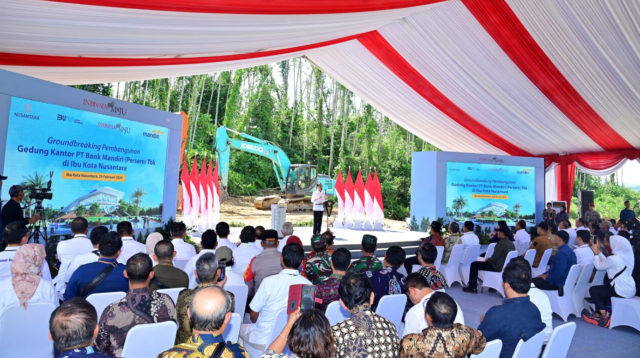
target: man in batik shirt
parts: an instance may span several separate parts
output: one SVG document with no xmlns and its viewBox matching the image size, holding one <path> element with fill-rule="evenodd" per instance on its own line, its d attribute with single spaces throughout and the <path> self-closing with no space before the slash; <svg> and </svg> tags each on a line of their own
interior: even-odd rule
<svg viewBox="0 0 640 358">
<path fill-rule="evenodd" d="M 302 266 L 304 268 L 303 275 L 305 277 L 315 285 L 316 285 L 331 275 L 332 272 L 331 267 L 331 256 L 326 251 L 326 243 L 324 238 L 320 235 L 314 235 L 311 239 L 312 252 L 304 259 Z"/>
<path fill-rule="evenodd" d="M 146 253 L 137 253 L 127 260 L 125 275 L 129 280 L 129 291 L 125 297 L 109 305 L 101 314 L 99 322 L 99 331 L 96 341 L 96 347 L 101 353 L 111 356 L 121 356 L 128 331 L 138 324 L 157 323 L 168 321 L 176 322 L 176 312 L 175 305 L 170 296 L 153 291 L 148 287 L 153 277 L 153 264 L 151 258 Z"/>
<path fill-rule="evenodd" d="M 372 271 L 381 270 L 383 266 L 379 259 L 375 256 L 375 252 L 377 248 L 377 239 L 375 236 L 366 234 L 368 235 L 364 235 L 361 244 L 361 248 L 363 257 L 355 261 L 351 266 L 349 270 L 351 272 L 357 272 Z"/>
<path fill-rule="evenodd" d="M 339 290 L 340 300 L 350 313 L 350 317 L 332 327 L 338 357 L 361 358 L 399 358 L 399 339 L 396 326 L 388 320 L 378 315 L 371 310 L 371 304 L 374 298 L 370 281 L 361 273 L 350 273 L 341 279 Z"/>
<path fill-rule="evenodd" d="M 372 309 L 375 310 L 381 298 L 386 295 L 402 294 L 406 293 L 405 287 L 404 283 L 406 276 L 397 270 L 403 265 L 406 255 L 405 250 L 398 246 L 392 246 L 388 248 L 383 261 L 384 263 L 384 268 L 379 271 L 365 271 L 364 274 L 370 279 L 375 297 Z"/>
<path fill-rule="evenodd" d="M 332 274 L 326 279 L 315 286 L 316 307 L 324 312 L 330 303 L 339 300 L 339 294 L 338 290 L 340 285 L 340 280 L 346 273 L 351 261 L 351 254 L 346 248 L 336 249 L 331 257 L 331 262 Z"/>
</svg>

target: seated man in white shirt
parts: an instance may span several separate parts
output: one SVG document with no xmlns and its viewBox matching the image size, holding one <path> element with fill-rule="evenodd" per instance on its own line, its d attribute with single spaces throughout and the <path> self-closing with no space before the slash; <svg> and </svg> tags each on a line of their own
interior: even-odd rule
<svg viewBox="0 0 640 358">
<path fill-rule="evenodd" d="M 100 255 L 99 252 L 99 246 L 100 238 L 105 234 L 109 232 L 108 228 L 104 226 L 99 226 L 91 230 L 89 237 L 90 240 L 93 245 L 93 249 L 91 252 L 79 255 L 75 257 L 69 266 L 67 270 L 65 281 L 68 283 L 74 272 L 82 265 L 98 261 Z"/>
<path fill-rule="evenodd" d="M 284 247 L 287 243 L 289 237 L 293 235 L 294 231 L 292 222 L 285 222 L 282 226 L 281 233 L 283 237 L 279 242 L 277 250 L 281 252 Z"/>
<path fill-rule="evenodd" d="M 593 263 L 594 255 L 593 251 L 590 247 L 591 236 L 589 231 L 583 230 L 579 230 L 577 234 L 576 242 L 578 247 L 574 251 L 577 257 L 577 264 L 582 265 Z"/>
<path fill-rule="evenodd" d="M 262 251 L 256 247 L 254 242 L 256 239 L 256 229 L 252 226 L 247 226 L 242 229 L 240 235 L 241 243 L 235 251 L 234 249 L 234 259 L 235 263 L 232 270 L 243 276 L 252 259 Z"/>
<path fill-rule="evenodd" d="M 217 235 L 215 231 L 209 229 L 204 232 L 201 237 L 201 244 L 202 250 L 197 254 L 190 258 L 185 265 L 183 270 L 186 272 L 189 277 L 189 289 L 194 289 L 198 284 L 197 279 L 195 273 L 197 260 L 205 253 L 210 252 L 215 254 L 216 248 L 218 245 L 218 239 Z"/>
<path fill-rule="evenodd" d="M 472 245 L 480 244 L 478 236 L 473 232 L 475 224 L 471 221 L 466 221 L 463 225 L 463 236 L 462 234 L 461 239 L 463 246 L 463 253 L 461 259 L 461 263 L 464 263 L 467 257 L 469 252 Z"/>
<path fill-rule="evenodd" d="M 8 246 L 6 247 L 4 251 L 0 252 L 0 280 L 12 277 L 10 267 L 14 257 L 15 257 L 17 250 L 28 242 L 28 230 L 25 223 L 21 221 L 16 221 L 6 225 L 3 231 L 3 239 Z M 41 268 L 41 277 L 51 283 L 52 279 L 47 260 L 43 260 Z"/>
<path fill-rule="evenodd" d="M 249 314 L 252 324 L 242 324 L 240 332 L 240 336 L 244 341 L 258 349 L 263 349 L 268 343 L 269 335 L 274 326 L 277 315 L 281 310 L 286 309 L 288 303 L 289 291 L 290 286 L 297 284 L 311 285 L 310 281 L 300 275 L 298 270 L 304 257 L 304 249 L 298 244 L 292 243 L 284 247 L 281 257 L 281 263 L 284 268 L 279 274 L 273 275 L 264 279 L 249 306 L 250 310 Z"/>
<path fill-rule="evenodd" d="M 187 261 L 196 254 L 195 248 L 190 244 L 185 242 L 184 239 L 186 236 L 186 225 L 182 222 L 175 222 L 171 227 L 170 231 L 172 238 L 172 243 L 177 254 L 174 259 L 174 263 L 177 260 L 182 260 Z"/>
<path fill-rule="evenodd" d="M 57 257 L 60 262 L 58 274 L 53 281 L 56 287 L 56 290 L 62 295 L 66 289 L 66 272 L 75 257 L 82 254 L 89 253 L 93 250 L 93 246 L 87 235 L 89 226 L 87 220 L 82 217 L 77 217 L 71 221 L 71 230 L 74 235 L 72 239 L 65 240 L 58 243 L 56 253 L 57 251 Z"/>
<path fill-rule="evenodd" d="M 586 227 L 586 223 L 584 219 L 580 218 L 577 218 L 575 222 L 576 227 L 575 229 L 576 231 L 580 231 L 584 230 L 589 231 L 589 229 L 590 228 Z"/>
<path fill-rule="evenodd" d="M 526 230 L 526 222 L 523 220 L 519 220 L 516 224 L 516 233 L 514 237 L 516 250 L 518 250 L 518 255 L 525 255 L 527 250 L 531 244 L 531 236 Z"/>
<path fill-rule="evenodd" d="M 409 334 L 419 334 L 428 327 L 425 314 L 425 308 L 427 302 L 434 292 L 424 276 L 417 272 L 414 272 L 405 279 L 405 285 L 408 297 L 414 305 L 408 312 L 405 317 L 405 326 L 403 332 L 403 337 Z M 464 324 L 464 317 L 460 306 L 456 303 L 458 307 L 457 313 L 454 322 L 457 323 Z"/>
<path fill-rule="evenodd" d="M 569 241 L 568 243 L 569 247 L 573 249 L 576 245 L 576 240 L 577 234 L 575 229 L 571 227 L 571 225 L 569 221 L 561 221 L 558 226 L 558 229 L 567 232 L 569 235 Z"/>
<path fill-rule="evenodd" d="M 263 235 L 266 229 L 262 226 L 260 225 L 255 227 L 255 240 L 254 245 L 258 248 L 261 253 L 264 249 L 262 246 Z"/>
<path fill-rule="evenodd" d="M 146 246 L 142 243 L 136 241 L 134 236 L 135 234 L 131 223 L 127 221 L 122 221 L 117 224 L 117 230 L 118 234 L 122 237 L 122 241 L 123 245 L 121 251 L 121 253 L 117 260 L 119 264 L 120 263 L 126 265 L 127 260 L 134 255 L 138 253 L 146 253 Z"/>
<path fill-rule="evenodd" d="M 235 264 L 234 259 L 234 252 L 230 248 L 225 246 L 226 247 L 220 247 L 216 250 L 215 254 L 216 258 L 220 264 L 224 263 L 225 269 L 225 275 L 227 280 L 225 285 L 232 285 L 236 286 L 241 285 L 246 285 L 243 276 L 232 269 Z"/>
<path fill-rule="evenodd" d="M 226 246 L 234 250 L 237 248 L 237 245 L 231 242 L 228 238 L 228 237 L 230 233 L 230 227 L 226 222 L 220 221 L 216 226 L 216 233 L 218 237 L 218 246 L 223 247 L 221 246 Z"/>
</svg>

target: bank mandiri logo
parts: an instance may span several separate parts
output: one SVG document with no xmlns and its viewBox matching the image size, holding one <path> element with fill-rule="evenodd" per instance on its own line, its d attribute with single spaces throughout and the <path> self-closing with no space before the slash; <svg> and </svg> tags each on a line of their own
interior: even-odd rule
<svg viewBox="0 0 640 358">
<path fill-rule="evenodd" d="M 524 169 L 520 171 L 517 171 L 518 174 L 529 174 L 533 171 L 530 169 Z"/>
<path fill-rule="evenodd" d="M 154 130 L 151 132 L 143 132 L 143 136 L 146 137 L 150 138 L 159 139 L 161 135 L 164 135 L 164 132 L 159 130 Z"/>
</svg>

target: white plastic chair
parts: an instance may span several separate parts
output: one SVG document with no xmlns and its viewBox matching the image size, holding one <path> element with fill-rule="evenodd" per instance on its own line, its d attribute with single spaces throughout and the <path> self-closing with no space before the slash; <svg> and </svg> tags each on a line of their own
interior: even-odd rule
<svg viewBox="0 0 640 358">
<path fill-rule="evenodd" d="M 552 311 L 562 318 L 564 322 L 567 322 L 568 317 L 572 314 L 579 318 L 580 312 L 577 311 L 573 301 L 573 295 L 575 290 L 575 286 L 582 270 L 582 266 L 576 264 L 571 267 L 565 282 L 564 289 L 564 295 L 559 297 L 559 291 L 553 290 L 542 290 L 549 298 L 551 305 Z"/>
<path fill-rule="evenodd" d="M 496 290 L 505 298 L 505 294 L 503 288 L 502 272 L 507 265 L 513 258 L 517 257 L 517 251 L 513 250 L 515 251 L 510 251 L 507 255 L 506 259 L 501 272 L 484 271 L 484 279 L 482 285 L 482 292 L 484 287 L 492 288 Z"/>
<path fill-rule="evenodd" d="M 250 358 L 260 358 L 264 352 L 269 346 L 277 337 L 285 326 L 288 320 L 287 310 L 283 309 L 277 314 L 275 322 L 273 327 L 270 333 L 269 338 L 266 345 L 262 346 L 257 345 L 253 345 L 248 342 L 244 342 L 243 346 L 248 353 Z"/>
<path fill-rule="evenodd" d="M 450 287 L 455 282 L 462 283 L 462 279 L 460 276 L 460 263 L 464 249 L 464 245 L 460 244 L 456 244 L 452 249 L 449 259 L 448 263 L 442 264 L 439 270 L 445 278 L 448 286 Z"/>
<path fill-rule="evenodd" d="M 519 255 L 525 254 L 528 248 L 531 245 L 530 242 L 522 242 L 517 249 L 519 253 Z"/>
<path fill-rule="evenodd" d="M 160 289 L 156 292 L 161 293 L 169 295 L 172 299 L 175 304 L 177 304 L 177 300 L 180 292 L 186 289 L 185 287 L 180 287 L 182 288 L 176 288 Z"/>
<path fill-rule="evenodd" d="M 550 249 L 545 250 L 537 268 L 532 267 L 532 277 L 536 277 L 543 274 L 543 273 L 547 271 L 547 267 L 552 251 L 551 247 Z"/>
<path fill-rule="evenodd" d="M 396 294 L 394 295 L 389 295 L 383 296 L 380 300 L 376 309 L 376 313 L 392 322 L 396 326 L 399 336 L 401 336 L 401 331 L 402 317 L 407 300 L 407 294 Z"/>
<path fill-rule="evenodd" d="M 599 286 L 604 284 L 604 279 L 606 272 L 606 270 L 597 270 L 593 280 L 589 285 L 589 288 L 595 286 Z M 587 293 L 589 296 L 590 297 L 588 290 L 587 289 Z"/>
<path fill-rule="evenodd" d="M 610 326 L 609 328 L 620 326 L 628 326 L 640 331 L 640 297 L 634 297 L 626 299 L 622 298 L 614 298 L 612 300 L 612 314 Z"/>
<path fill-rule="evenodd" d="M 122 292 L 110 292 L 106 293 L 102 293 L 92 294 L 87 297 L 86 300 L 93 305 L 97 312 L 98 318 L 100 318 L 102 314 L 106 307 L 115 302 L 120 300 L 126 296 L 126 293 Z"/>
<path fill-rule="evenodd" d="M 544 340 L 545 336 L 544 330 L 543 330 L 531 338 L 526 342 L 521 339 L 518 344 L 514 352 L 513 358 L 538 358 L 540 354 Z"/>
<path fill-rule="evenodd" d="M 572 300 L 577 313 L 581 313 L 584 309 L 588 309 L 589 307 L 587 303 L 584 299 L 588 294 L 589 283 L 594 267 L 593 262 L 588 264 L 584 265 L 579 276 L 574 290 L 572 296 Z"/>
<path fill-rule="evenodd" d="M 186 265 L 189 260 L 174 260 L 173 263 L 174 267 L 184 271 Z"/>
<path fill-rule="evenodd" d="M 233 293 L 235 302 L 234 313 L 239 313 L 240 317 L 244 317 L 248 295 L 248 285 L 225 285 L 224 289 L 229 292 Z"/>
<path fill-rule="evenodd" d="M 470 267 L 473 262 L 476 261 L 480 253 L 481 245 L 479 244 L 475 244 L 470 247 L 469 252 L 464 263 L 460 267 L 460 276 L 464 285 L 467 285 L 469 277 L 470 271 Z"/>
<path fill-rule="evenodd" d="M 412 273 L 415 272 L 416 272 L 422 268 L 422 267 L 423 266 L 414 264 L 413 266 L 412 264 Z"/>
<path fill-rule="evenodd" d="M 342 306 L 339 301 L 335 301 L 330 303 L 327 307 L 325 315 L 329 322 L 331 326 L 332 326 L 341 322 L 348 318 L 350 316 L 349 312 L 345 310 Z M 404 305 L 403 308 L 404 310 Z"/>
<path fill-rule="evenodd" d="M 223 333 L 223 337 L 225 341 L 230 341 L 234 343 L 238 342 L 240 330 L 242 322 L 242 317 L 237 313 L 232 313 L 231 318 L 228 324 Z"/>
<path fill-rule="evenodd" d="M 543 354 L 541 358 L 564 358 L 567 356 L 576 328 L 575 322 L 570 322 L 556 327 L 553 332 L 546 346 Z"/>
<path fill-rule="evenodd" d="M 130 329 L 126 336 L 121 357 L 152 358 L 156 357 L 161 353 L 173 347 L 177 331 L 177 326 L 175 322 L 171 321 L 167 321 L 159 323 L 140 324 Z M 153 345 L 148 343 L 153 341 Z"/>
<path fill-rule="evenodd" d="M 443 256 L 445 246 L 436 246 L 437 252 L 437 257 L 434 263 L 435 268 L 439 271 L 441 263 Z"/>
<path fill-rule="evenodd" d="M 535 258 L 536 250 L 532 249 L 530 249 L 526 251 L 524 257 L 529 263 L 532 268 L 533 266 L 534 260 Z"/>
<path fill-rule="evenodd" d="M 48 338 L 49 330 L 49 319 L 55 307 L 51 302 L 39 302 L 37 303 L 29 303 L 26 310 L 18 304 L 13 304 L 6 307 L 0 321 L 0 357 L 5 358 L 9 358 L 27 356 L 35 358 L 49 358 L 53 357 L 54 351 L 53 342 Z"/>
<path fill-rule="evenodd" d="M 478 256 L 478 261 L 483 261 L 487 258 L 489 258 L 492 256 L 495 249 L 496 243 L 490 243 L 488 247 L 484 258 Z"/>
<path fill-rule="evenodd" d="M 499 358 L 500 353 L 502 349 L 502 344 L 501 340 L 496 339 L 487 343 L 484 349 L 480 354 L 476 355 L 471 355 L 471 358 Z"/>
</svg>

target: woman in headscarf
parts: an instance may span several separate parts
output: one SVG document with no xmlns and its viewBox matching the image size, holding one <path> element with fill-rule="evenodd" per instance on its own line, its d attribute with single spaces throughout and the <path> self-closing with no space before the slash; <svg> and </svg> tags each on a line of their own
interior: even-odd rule
<svg viewBox="0 0 640 358">
<path fill-rule="evenodd" d="M 155 232 L 150 234 L 147 238 L 145 244 L 147 253 L 152 259 L 154 267 L 156 264 L 157 266 L 157 262 L 153 259 L 154 255 L 154 251 L 156 244 L 164 239 L 162 235 L 163 234 L 157 233 L 159 232 Z"/>
<path fill-rule="evenodd" d="M 16 252 L 11 264 L 11 272 L 12 276 L 0 281 L 0 318 L 8 306 L 14 304 L 18 304 L 26 310 L 29 304 L 37 302 L 51 302 L 57 307 L 59 303 L 56 291 L 53 285 L 50 281 L 41 278 L 41 268 L 45 258 L 45 251 L 43 246 L 38 244 L 27 244 L 20 247 Z"/>
<path fill-rule="evenodd" d="M 600 286 L 592 286 L 589 291 L 592 298 L 595 304 L 596 310 L 595 314 L 583 314 L 583 318 L 586 322 L 606 328 L 610 326 L 611 316 L 606 310 L 606 306 L 612 297 L 629 298 L 635 296 L 636 292 L 635 282 L 632 276 L 632 272 L 635 265 L 635 260 L 632 248 L 630 242 L 622 236 L 614 235 L 609 238 L 609 242 L 612 250 L 612 255 L 605 257 L 602 253 L 600 247 L 597 243 L 593 243 L 591 247 L 594 253 L 594 267 L 598 270 L 606 270 L 608 279 L 605 279 L 605 284 Z"/>
</svg>

